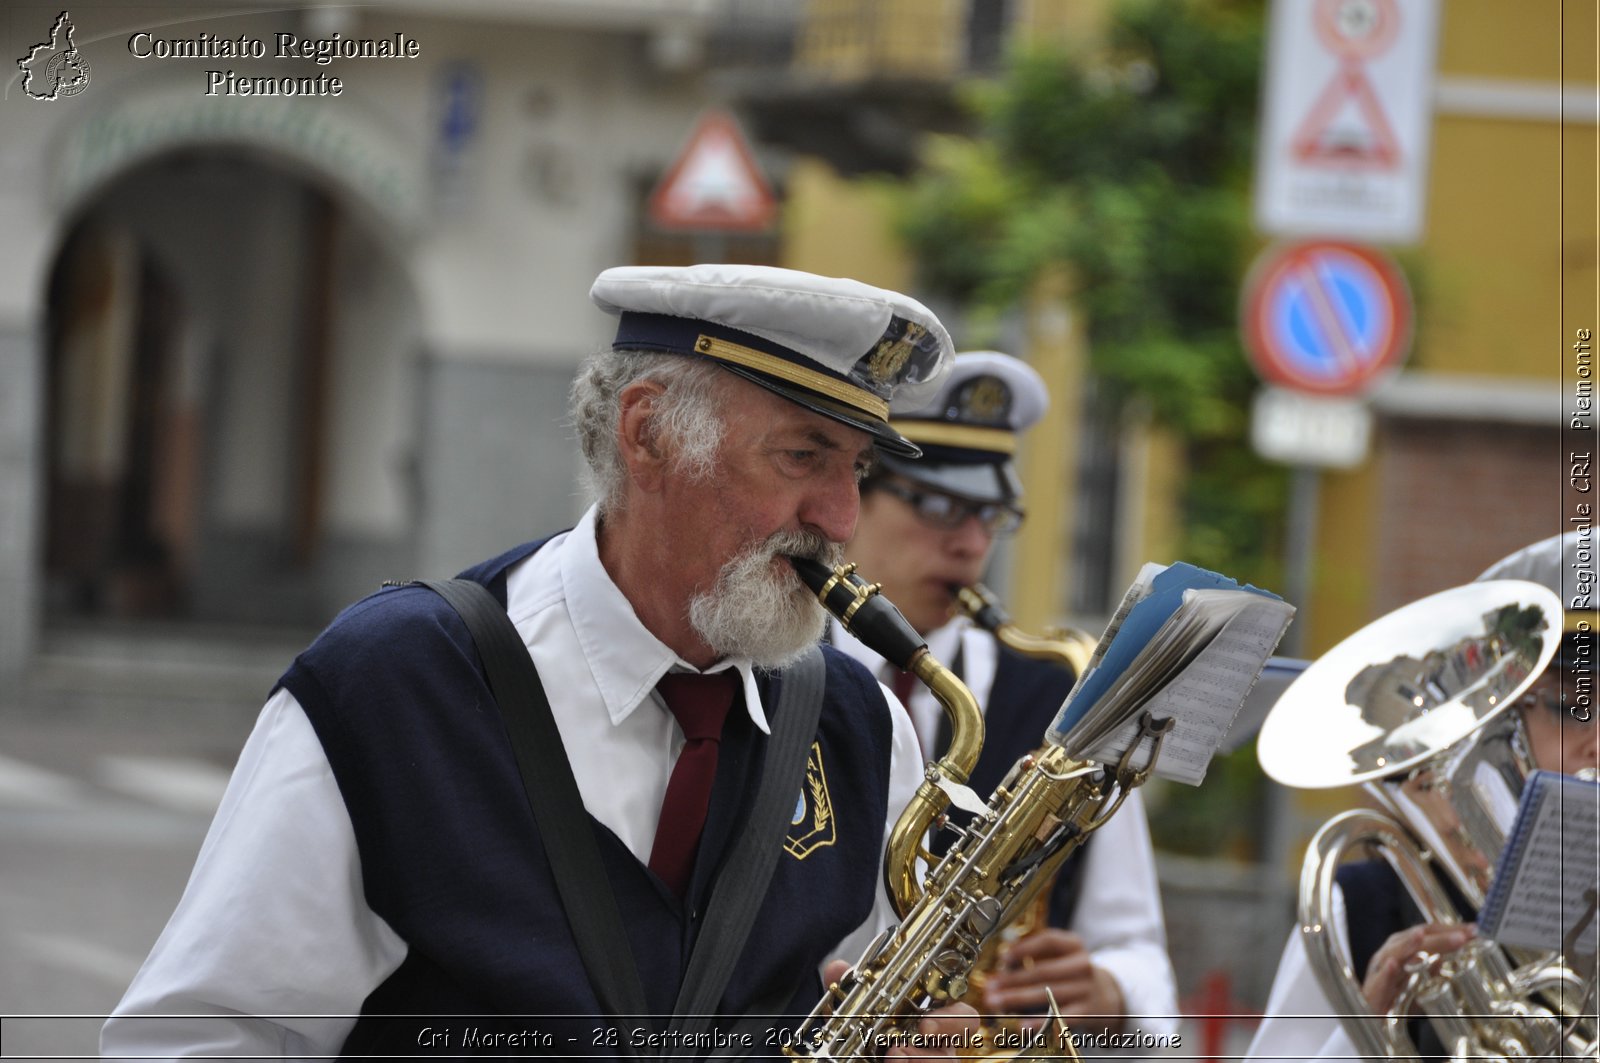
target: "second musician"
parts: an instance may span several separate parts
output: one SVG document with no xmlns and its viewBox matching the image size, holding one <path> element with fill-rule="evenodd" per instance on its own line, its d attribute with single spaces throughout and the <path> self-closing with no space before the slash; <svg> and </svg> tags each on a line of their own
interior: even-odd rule
<svg viewBox="0 0 1600 1063">
<path fill-rule="evenodd" d="M 921 460 L 883 457 L 862 486 L 861 514 L 846 555 L 874 578 L 928 643 L 931 651 L 961 676 L 986 714 L 986 738 L 970 784 L 980 795 L 990 793 L 1017 758 L 1033 749 L 1075 680 L 1067 668 L 1021 656 L 957 614 L 953 589 L 979 581 L 997 539 L 1014 531 L 1021 521 L 1021 486 L 1011 460 L 1020 435 L 1041 418 L 1048 400 L 1043 379 L 1019 359 L 993 352 L 958 354 L 946 383 L 927 404 L 893 418 L 894 427 L 923 448 Z M 1065 867 L 1051 895 L 1048 927 L 1005 948 L 979 1009 L 994 1015 L 1043 1009 L 1048 988 L 1075 1029 L 1171 1035 L 1177 1030 L 1177 1005 L 1148 830 L 1139 792 Z M 942 752 L 942 713 L 931 693 L 907 673 L 899 673 L 833 623 L 832 641 L 871 667 L 908 707 L 928 760 Z"/>
</svg>

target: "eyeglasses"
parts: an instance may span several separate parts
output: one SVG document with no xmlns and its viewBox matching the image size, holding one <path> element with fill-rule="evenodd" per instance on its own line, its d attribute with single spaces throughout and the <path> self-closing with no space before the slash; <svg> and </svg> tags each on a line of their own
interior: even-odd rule
<svg viewBox="0 0 1600 1063">
<path fill-rule="evenodd" d="M 1540 706 L 1560 715 L 1564 721 L 1585 722 L 1592 718 L 1587 707 L 1580 713 L 1576 708 L 1580 703 L 1577 697 L 1555 687 L 1545 687 L 1541 689 L 1529 690 L 1518 699 L 1517 705 L 1526 711 L 1530 711 Z"/>
<path fill-rule="evenodd" d="M 1568 700 L 1563 692 L 1555 688 L 1532 689 L 1525 693 L 1519 698 L 1517 703 L 1519 707 L 1525 710 L 1531 710 L 1542 706 L 1553 712 L 1562 712 L 1566 707 Z"/>
<path fill-rule="evenodd" d="M 1013 533 L 1020 527 L 1025 513 L 1016 507 L 994 502 L 973 502 L 940 492 L 922 491 L 886 479 L 876 484 L 877 488 L 908 503 L 923 522 L 938 530 L 953 530 L 960 527 L 970 517 L 976 517 L 987 533 L 993 536 L 1001 536 Z"/>
</svg>

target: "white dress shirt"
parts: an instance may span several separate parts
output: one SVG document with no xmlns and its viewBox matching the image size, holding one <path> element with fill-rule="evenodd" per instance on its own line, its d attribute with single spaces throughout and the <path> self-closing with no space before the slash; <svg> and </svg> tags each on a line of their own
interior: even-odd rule
<svg viewBox="0 0 1600 1063">
<path fill-rule="evenodd" d="M 1291 931 L 1278 967 L 1261 1023 L 1246 1053 L 1248 1059 L 1296 1061 L 1323 1059 L 1358 1059 L 1360 1053 L 1336 1016 L 1338 1009 L 1331 1004 L 1322 990 L 1305 949 L 1301 932 L 1297 928 Z M 1348 942 L 1347 919 L 1342 892 L 1334 887 L 1330 928 L 1344 942 Z"/>
<path fill-rule="evenodd" d="M 171 1058 L 201 1055 L 306 1057 L 337 1055 L 367 996 L 405 959 L 407 944 L 365 903 L 354 829 L 326 757 L 304 710 L 287 690 L 272 695 L 247 741 L 178 907 L 102 1034 L 102 1055 Z M 599 561 L 592 508 L 574 528 L 510 570 L 507 583 L 508 612 L 552 696 L 551 705 L 585 808 L 647 863 L 672 764 L 685 739 L 653 688 L 667 670 L 691 668 L 644 627 Z M 920 782 L 921 763 L 912 729 L 894 710 L 887 831 Z M 873 913 L 833 954 L 853 960 L 894 917 L 881 883 Z M 732 659 L 711 668 L 738 670 L 751 720 L 764 733 L 769 727 L 748 660 Z"/>
<path fill-rule="evenodd" d="M 1176 1035 L 1179 1023 L 1175 976 L 1168 956 L 1158 881 L 1142 797 L 1135 789 L 1112 819 L 1096 831 L 1084 859 L 1080 894 L 1069 929 L 1081 935 L 1094 963 L 1113 977 L 1122 992 L 1130 1021 L 1125 1030 L 1137 1028 L 1155 1037 Z M 994 637 L 960 617 L 926 636 L 931 654 L 948 665 L 960 649 L 963 679 L 985 712 L 997 672 L 998 644 Z M 926 685 L 916 684 L 908 712 L 931 749 L 942 709 Z M 892 676 L 893 668 L 833 621 L 831 637 L 833 643 L 867 665 L 881 678 Z"/>
</svg>

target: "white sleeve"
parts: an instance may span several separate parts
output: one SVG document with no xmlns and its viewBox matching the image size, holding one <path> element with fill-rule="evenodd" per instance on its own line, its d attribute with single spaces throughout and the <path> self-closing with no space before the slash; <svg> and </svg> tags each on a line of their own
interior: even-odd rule
<svg viewBox="0 0 1600 1063">
<path fill-rule="evenodd" d="M 282 689 L 267 702 L 244 749 L 203 844 L 181 901 L 100 1037 L 102 1057 L 267 1056 L 297 1058 L 337 1055 L 367 995 L 402 962 L 407 946 L 365 903 L 353 828 L 325 754 L 302 707 Z"/>
<path fill-rule="evenodd" d="M 1283 952 L 1261 1023 L 1246 1053 L 1248 1060 L 1305 1061 L 1320 1059 L 1358 1059 L 1360 1054 L 1336 1016 L 1336 1010 L 1326 998 L 1310 965 L 1300 930 L 1292 930 Z M 1347 935 L 1342 895 L 1335 887 L 1332 917 L 1333 928 L 1343 939 Z"/>
<path fill-rule="evenodd" d="M 1141 794 L 1135 789 L 1109 821 L 1095 832 L 1086 852 L 1079 896 L 1070 928 L 1082 937 L 1095 965 L 1110 973 L 1122 991 L 1129 1020 L 1126 1029 L 1161 1037 L 1178 1033 L 1179 1021 L 1175 977 L 1168 953 L 1155 863 Z"/>
<path fill-rule="evenodd" d="M 892 723 L 891 758 L 887 813 L 880 854 L 886 849 L 893 826 L 914 795 L 923 778 L 924 764 L 920 747 L 910 718 L 893 694 L 880 683 L 879 688 L 885 700 L 885 709 Z M 867 921 L 849 934 L 834 951 L 833 956 L 854 963 L 878 934 L 899 921 L 879 873 L 876 903 Z"/>
</svg>

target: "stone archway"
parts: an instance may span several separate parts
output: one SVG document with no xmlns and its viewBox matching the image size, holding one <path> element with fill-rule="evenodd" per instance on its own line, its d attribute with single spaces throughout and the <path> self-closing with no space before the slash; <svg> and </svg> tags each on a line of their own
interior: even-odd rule
<svg viewBox="0 0 1600 1063">
<path fill-rule="evenodd" d="M 231 143 L 168 147 L 94 183 L 75 211 L 52 266 L 44 367 L 45 601 L 49 618 L 148 618 L 311 626 L 388 574 L 407 571 L 414 552 L 417 371 L 421 329 L 413 283 L 391 233 L 372 223 L 376 214 L 294 158 Z"/>
</svg>

